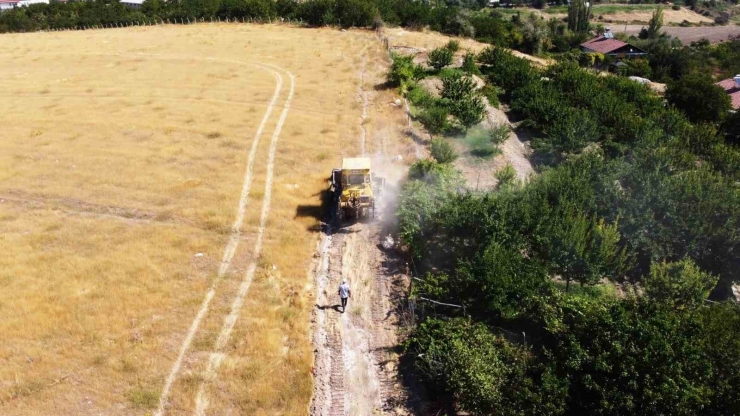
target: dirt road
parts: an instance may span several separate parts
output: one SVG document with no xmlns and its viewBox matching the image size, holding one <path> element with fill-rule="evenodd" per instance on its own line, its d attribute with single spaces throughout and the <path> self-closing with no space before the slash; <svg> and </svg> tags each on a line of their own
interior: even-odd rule
<svg viewBox="0 0 740 416">
<path fill-rule="evenodd" d="M 682 27 L 664 27 L 662 30 L 670 36 L 678 38 L 682 43 L 686 44 L 706 38 L 712 43 L 716 43 L 725 41 L 732 37 L 740 36 L 740 26 L 731 25 L 725 26 Z M 614 32 L 623 32 L 628 34 L 637 36 L 642 28 L 647 25 L 628 25 L 616 24 L 611 26 Z"/>
<path fill-rule="evenodd" d="M 387 185 L 375 218 L 345 221 L 338 224 L 324 224 L 314 266 L 315 307 L 313 317 L 313 339 L 315 351 L 314 378 L 314 394 L 309 413 L 315 416 L 408 414 L 406 394 L 398 378 L 398 351 L 408 279 L 405 266 L 394 250 L 386 253 L 380 242 L 389 235 L 393 226 L 393 204 L 398 182 L 419 153 L 418 146 L 412 139 L 403 107 L 396 105 L 396 91 L 381 88 L 389 62 L 386 52 L 379 41 L 377 47 L 368 49 L 358 73 L 358 98 L 360 121 L 358 128 L 357 151 L 346 150 L 342 156 L 350 157 L 362 154 L 371 158 L 375 173 L 386 178 Z M 348 280 L 352 293 L 346 311 L 342 311 L 337 291 L 342 279 Z"/>
<path fill-rule="evenodd" d="M 407 288 L 407 281 L 395 261 L 388 261 L 378 244 L 382 230 L 382 222 L 367 222 L 328 227 L 321 244 L 320 259 L 316 276 L 316 299 L 315 328 L 316 361 L 314 370 L 316 387 L 310 414 L 324 416 L 349 415 L 404 414 L 404 397 L 396 378 L 396 357 L 398 310 L 403 300 L 403 293 Z M 346 311 L 342 312 L 337 289 L 342 279 L 346 279 L 353 290 Z"/>
</svg>

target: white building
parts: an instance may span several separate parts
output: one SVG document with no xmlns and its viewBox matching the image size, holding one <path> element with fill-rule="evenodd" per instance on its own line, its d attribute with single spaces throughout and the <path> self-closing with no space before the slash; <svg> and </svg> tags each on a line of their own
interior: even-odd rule
<svg viewBox="0 0 740 416">
<path fill-rule="evenodd" d="M 119 0 L 121 4 L 137 9 L 141 7 L 144 1 L 145 0 Z"/>
<path fill-rule="evenodd" d="M 11 9 L 17 7 L 17 5 L 20 0 L 0 0 L 0 11 L 3 11 Z"/>
<path fill-rule="evenodd" d="M 28 6 L 28 5 L 41 3 L 45 4 L 49 4 L 49 0 L 0 0 L 0 11 L 2 11 L 18 7 Z"/>
</svg>

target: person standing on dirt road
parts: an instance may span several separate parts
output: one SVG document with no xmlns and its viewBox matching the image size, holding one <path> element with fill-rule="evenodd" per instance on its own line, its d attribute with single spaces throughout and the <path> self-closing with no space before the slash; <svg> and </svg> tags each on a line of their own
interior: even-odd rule
<svg viewBox="0 0 740 416">
<path fill-rule="evenodd" d="M 338 291 L 338 293 L 341 299 L 342 311 L 343 314 L 346 310 L 346 307 L 348 298 L 351 296 L 351 291 L 349 286 L 347 283 L 346 279 L 342 279 L 342 284 L 340 284 Z"/>
</svg>

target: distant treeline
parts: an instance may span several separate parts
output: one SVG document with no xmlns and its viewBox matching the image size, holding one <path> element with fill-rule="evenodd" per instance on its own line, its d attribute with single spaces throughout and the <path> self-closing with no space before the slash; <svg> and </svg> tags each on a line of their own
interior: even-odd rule
<svg viewBox="0 0 740 416">
<path fill-rule="evenodd" d="M 88 26 L 151 22 L 172 19 L 245 19 L 260 19 L 264 20 L 280 18 L 298 20 L 312 26 L 339 25 L 346 27 L 372 27 L 382 21 L 392 25 L 411 26 L 430 26 L 434 29 L 456 34 L 464 31 L 456 27 L 457 15 L 463 11 L 458 7 L 433 7 L 426 3 L 410 0 L 312 0 L 301 2 L 290 0 L 147 0 L 139 10 L 121 4 L 116 0 L 70 1 L 63 3 L 52 0 L 49 4 L 35 4 L 0 13 L 0 32 L 24 32 L 53 29 L 68 29 Z M 464 6 L 479 8 L 484 5 L 473 2 Z"/>
<path fill-rule="evenodd" d="M 52 0 L 51 4 L 35 4 L 0 13 L 0 32 L 26 32 L 55 29 L 69 29 L 86 27 L 153 23 L 163 21 L 177 22 L 198 19 L 274 20 L 279 18 L 296 20 L 310 26 L 338 25 L 344 27 L 375 27 L 381 24 L 415 29 L 428 28 L 448 35 L 468 37 L 533 54 L 567 52 L 587 38 L 587 34 L 570 32 L 563 21 L 547 21 L 535 15 L 508 17 L 494 10 L 482 10 L 485 0 L 447 1 L 434 6 L 427 2 L 412 0 L 312 0 L 298 2 L 293 0 L 146 0 L 140 9 L 129 8 L 115 0 L 70 1 L 63 3 Z"/>
</svg>

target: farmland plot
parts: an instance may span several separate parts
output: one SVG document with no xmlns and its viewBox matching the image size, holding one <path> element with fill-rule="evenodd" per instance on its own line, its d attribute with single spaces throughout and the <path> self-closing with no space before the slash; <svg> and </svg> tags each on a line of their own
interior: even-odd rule
<svg viewBox="0 0 740 416">
<path fill-rule="evenodd" d="M 362 102 L 358 93 L 361 63 L 385 55 L 370 32 L 303 29 L 280 26 L 206 25 L 153 27 L 74 32 L 3 35 L 0 92 L 5 105 L 0 117 L 0 285 L 0 415 L 71 414 L 228 414 L 305 414 L 312 390 L 309 321 L 312 291 L 308 274 L 321 212 L 317 204 L 330 167 L 359 152 L 358 133 Z"/>
</svg>

